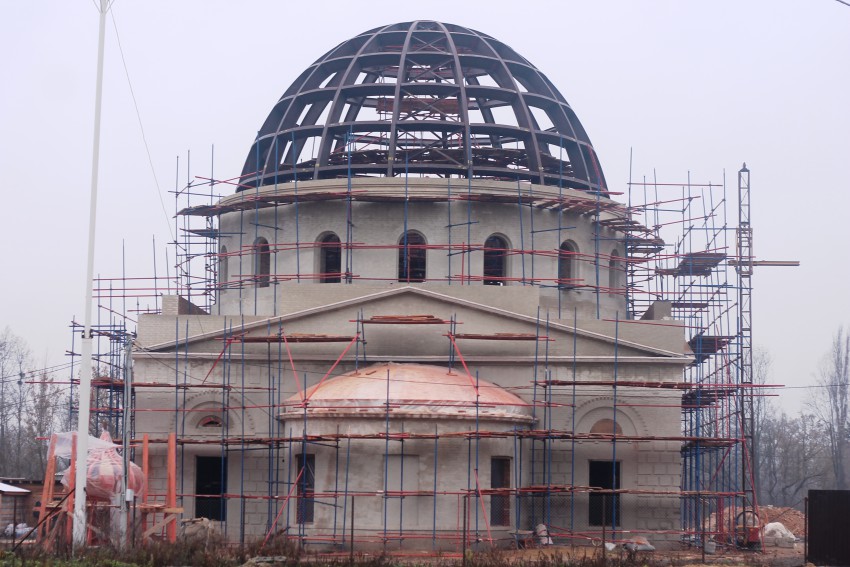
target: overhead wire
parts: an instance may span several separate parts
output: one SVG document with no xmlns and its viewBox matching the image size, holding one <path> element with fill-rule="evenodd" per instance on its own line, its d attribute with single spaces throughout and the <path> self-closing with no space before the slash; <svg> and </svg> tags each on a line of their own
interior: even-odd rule
<svg viewBox="0 0 850 567">
<path fill-rule="evenodd" d="M 176 238 L 171 226 L 170 219 L 165 207 L 161 189 L 154 165 L 141 116 L 139 107 L 130 76 L 125 56 L 123 50 L 115 16 L 114 8 L 110 13 L 115 32 L 117 44 L 122 63 L 133 103 L 142 138 L 152 175 L 156 188 L 156 193 L 172 240 Z"/>
</svg>

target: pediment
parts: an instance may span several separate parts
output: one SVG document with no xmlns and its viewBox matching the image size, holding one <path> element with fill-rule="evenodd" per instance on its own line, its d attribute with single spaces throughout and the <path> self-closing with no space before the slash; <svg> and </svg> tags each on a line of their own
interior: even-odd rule
<svg viewBox="0 0 850 567">
<path fill-rule="evenodd" d="M 360 333 L 371 356 L 385 357 L 445 354 L 501 357 L 546 356 L 613 357 L 643 357 L 677 359 L 686 363 L 690 356 L 685 347 L 682 330 L 667 320 L 663 326 L 644 323 L 591 320 L 564 321 L 542 312 L 539 317 L 484 303 L 417 286 L 402 286 L 361 295 L 273 317 L 186 316 L 188 325 L 174 324 L 173 317 L 163 323 L 180 334 L 179 339 L 139 346 L 148 351 L 168 351 L 176 347 L 212 352 L 221 349 L 223 342 L 242 336 L 250 337 L 252 346 L 268 337 L 270 343 L 283 332 L 303 352 L 341 352 L 348 340 Z M 451 332 L 455 338 L 455 348 L 447 335 Z M 397 319 L 417 315 L 415 320 Z M 179 332 L 183 325 L 188 331 Z M 314 341 L 303 337 L 317 337 Z"/>
</svg>

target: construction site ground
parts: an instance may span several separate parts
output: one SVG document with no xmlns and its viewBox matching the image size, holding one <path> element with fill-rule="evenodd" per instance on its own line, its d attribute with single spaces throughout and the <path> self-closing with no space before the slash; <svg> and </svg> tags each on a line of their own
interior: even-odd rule
<svg viewBox="0 0 850 567">
<path fill-rule="evenodd" d="M 671 566 L 705 565 L 742 566 L 796 567 L 804 565 L 804 543 L 799 541 L 791 547 L 766 547 L 762 550 L 747 550 L 718 545 L 714 554 L 703 554 L 701 549 L 696 547 L 629 554 L 619 547 L 603 554 L 601 547 L 574 545 L 576 546 L 557 545 L 515 550 L 497 550 L 490 552 L 467 553 L 468 565 L 483 565 L 490 567 L 501 565 L 600 565 Z M 400 554 L 387 553 L 393 563 L 410 565 L 429 564 L 450 564 L 461 563 L 461 555 L 457 553 L 448 553 L 436 556 L 432 553 L 405 552 Z M 300 561 L 320 564 L 325 561 L 336 562 L 348 560 L 349 555 L 345 553 L 302 555 Z M 380 553 L 368 554 L 356 553 L 354 562 L 367 564 L 382 557 Z M 255 558 L 248 562 L 255 565 L 274 564 L 273 558 Z"/>
<path fill-rule="evenodd" d="M 710 564 L 715 565 L 764 565 L 774 567 L 794 567 L 804 565 L 804 548 L 802 542 L 797 542 L 793 548 L 766 547 L 763 551 L 740 550 L 732 548 L 724 549 L 719 546 L 714 554 L 702 554 L 701 549 L 695 548 L 649 552 L 638 552 L 631 557 L 623 551 L 617 550 L 606 553 L 606 558 L 621 564 L 626 563 L 632 558 L 635 565 L 674 565 L 678 566 Z M 600 548 L 575 546 L 551 546 L 541 549 L 528 549 L 502 552 L 508 563 L 532 563 L 540 559 L 556 560 L 560 563 L 584 564 L 589 560 L 599 560 L 602 555 Z"/>
</svg>

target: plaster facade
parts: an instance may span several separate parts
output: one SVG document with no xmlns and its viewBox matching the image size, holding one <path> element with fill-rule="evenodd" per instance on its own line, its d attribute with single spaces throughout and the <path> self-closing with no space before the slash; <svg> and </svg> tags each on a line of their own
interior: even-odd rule
<svg viewBox="0 0 850 567">
<path fill-rule="evenodd" d="M 587 518 L 591 497 L 587 491 L 557 489 L 543 497 L 531 487 L 588 487 L 591 461 L 619 462 L 620 487 L 627 490 L 667 492 L 678 490 L 681 474 L 678 396 L 667 389 L 619 388 L 616 404 L 610 386 L 581 386 L 582 381 L 676 382 L 690 359 L 680 326 L 670 320 L 638 325 L 577 315 L 578 309 L 564 308 L 560 319 L 552 309 L 537 311 L 549 291 L 538 286 L 451 285 L 446 282 L 322 284 L 309 281 L 284 281 L 265 289 L 242 288 L 242 296 L 249 299 L 253 291 L 277 295 L 256 303 L 259 315 L 238 315 L 238 303 L 224 299 L 216 315 L 201 314 L 175 299 L 167 302 L 164 314 L 141 316 L 135 359 L 136 373 L 149 381 L 225 385 L 230 391 L 189 388 L 147 392 L 139 406 L 160 411 L 138 413 L 136 429 L 157 438 L 175 430 L 184 441 L 178 460 L 186 518 L 199 514 L 195 502 L 198 456 L 226 456 L 227 475 L 225 533 L 234 540 L 264 536 L 279 513 L 276 528 L 307 543 L 339 542 L 351 523 L 344 513 L 356 493 L 358 539 L 363 547 L 456 547 L 460 494 L 490 489 L 490 458 L 505 457 L 511 460 L 510 487 L 529 490 L 511 497 L 509 526 L 489 525 L 490 496 L 482 492 L 469 502 L 470 528 L 482 541 L 490 537 L 507 546 L 515 529 L 531 529 L 539 522 L 562 526 L 570 516 L 579 531 L 594 531 Z M 377 316 L 424 313 L 456 322 L 465 334 L 509 333 L 548 336 L 551 341 L 460 341 L 459 350 L 470 373 L 520 395 L 533 415 L 533 423 L 509 425 L 479 421 L 387 416 L 284 418 L 282 401 L 321 381 L 346 346 L 338 343 L 302 343 L 280 344 L 227 343 L 227 337 L 314 334 L 354 336 L 358 322 Z M 434 364 L 465 372 L 445 335 L 447 325 L 373 325 L 363 329 L 365 340 L 342 357 L 331 372 L 335 376 L 381 361 Z M 627 530 L 675 530 L 678 523 L 678 500 L 660 494 L 622 495 L 617 524 Z M 280 507 L 298 475 L 298 455 L 305 450 L 314 456 L 315 511 L 312 522 L 299 522 L 297 497 Z M 596 422 L 613 419 L 629 440 L 612 443 L 611 438 L 587 438 Z M 438 438 L 388 442 L 377 439 L 379 433 L 433 433 L 436 425 Z M 384 483 L 409 482 L 398 488 L 423 494 L 394 498 L 381 494 Z M 403 478 L 386 478 L 399 459 L 412 463 Z M 526 433 L 476 439 L 475 433 L 518 429 Z M 575 382 L 577 387 L 535 388 L 542 380 Z M 299 435 L 320 436 L 335 432 L 327 443 L 300 443 Z M 222 427 L 209 429 L 200 425 L 209 416 L 222 419 Z M 549 430 L 551 438 L 528 435 L 531 430 Z M 162 484 L 161 471 L 154 466 L 152 482 Z"/>
</svg>

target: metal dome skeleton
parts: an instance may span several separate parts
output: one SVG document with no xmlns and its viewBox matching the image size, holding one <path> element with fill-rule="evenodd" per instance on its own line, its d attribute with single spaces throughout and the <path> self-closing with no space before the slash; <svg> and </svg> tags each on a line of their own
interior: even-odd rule
<svg viewBox="0 0 850 567">
<path fill-rule="evenodd" d="M 487 35 L 462 27 L 429 20 L 395 24 L 370 30 L 338 45 L 306 69 L 280 98 L 265 121 L 247 157 L 241 176 L 241 189 L 291 181 L 356 176 L 395 176 L 407 173 L 428 175 L 528 181 L 539 184 L 606 192 L 605 180 L 588 136 L 568 103 L 546 76 L 508 46 Z"/>
</svg>

